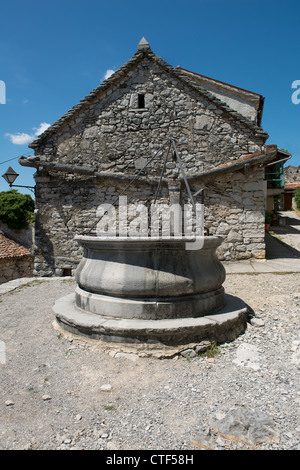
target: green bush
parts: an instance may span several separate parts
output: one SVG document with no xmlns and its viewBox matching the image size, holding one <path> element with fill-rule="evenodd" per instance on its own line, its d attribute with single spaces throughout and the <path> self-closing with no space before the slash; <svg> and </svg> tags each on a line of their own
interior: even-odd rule
<svg viewBox="0 0 300 470">
<path fill-rule="evenodd" d="M 0 192 L 0 220 L 4 223 L 6 223 L 9 228 L 16 230 L 26 229 L 33 220 L 34 208 L 34 201 L 29 194 L 19 194 L 17 190 L 8 190 L 10 191 Z"/>
<path fill-rule="evenodd" d="M 295 200 L 297 209 L 300 210 L 300 187 L 298 187 L 295 191 Z"/>
</svg>

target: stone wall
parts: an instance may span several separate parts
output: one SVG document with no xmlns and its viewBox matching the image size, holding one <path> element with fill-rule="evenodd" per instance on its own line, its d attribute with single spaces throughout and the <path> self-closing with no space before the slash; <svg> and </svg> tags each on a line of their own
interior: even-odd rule
<svg viewBox="0 0 300 470">
<path fill-rule="evenodd" d="M 285 183 L 300 183 L 300 165 L 297 167 L 289 165 L 288 166 L 284 168 L 284 175 Z"/>
<path fill-rule="evenodd" d="M 38 186 L 37 198 L 38 202 L 37 207 L 35 235 L 35 274 L 50 276 L 54 273 L 58 275 L 67 275 L 72 274 L 82 256 L 81 250 L 74 239 L 75 235 L 88 234 L 97 220 L 97 211 L 100 205 L 114 203 L 118 211 L 119 196 L 128 185 L 124 182 L 118 182 L 110 180 L 101 181 L 86 177 L 64 176 L 55 174 L 43 177 L 43 184 Z M 224 236 L 224 241 L 218 251 L 219 258 L 223 260 L 242 259 L 254 257 L 261 258 L 265 257 L 264 230 L 264 208 L 263 169 L 258 168 L 250 173 L 236 172 L 229 175 L 224 175 L 205 182 L 205 227 L 212 234 Z M 124 191 L 129 205 L 134 203 L 133 209 L 140 203 L 149 207 L 153 200 L 157 186 L 145 183 L 140 184 L 136 182 Z M 172 204 L 177 199 L 167 186 L 163 185 L 160 195 L 160 203 Z M 188 196 L 183 183 L 178 193 L 178 201 L 182 205 L 188 203 Z M 199 189 L 200 183 L 193 183 L 191 188 L 193 194 Z M 129 222 L 138 215 L 134 210 Z"/>
<path fill-rule="evenodd" d="M 18 258 L 0 258 L 0 284 L 16 279 L 24 277 L 32 277 L 33 275 L 34 262 L 33 257 L 29 256 L 26 256 Z"/>
<path fill-rule="evenodd" d="M 216 178 L 210 186 L 205 201 L 206 208 L 205 223 L 210 232 L 224 237 L 224 240 L 217 253 L 222 260 L 246 259 L 251 257 L 258 258 L 265 258 L 265 204 L 263 180 L 263 169 L 255 169 L 257 170 L 245 175 L 241 172 L 237 172 L 220 178 Z"/>
</svg>

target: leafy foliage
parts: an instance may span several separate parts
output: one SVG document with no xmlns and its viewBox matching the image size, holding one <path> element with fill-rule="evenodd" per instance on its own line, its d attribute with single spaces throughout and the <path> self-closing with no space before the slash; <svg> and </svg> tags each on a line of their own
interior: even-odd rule
<svg viewBox="0 0 300 470">
<path fill-rule="evenodd" d="M 26 229 L 33 220 L 34 208 L 34 201 L 29 194 L 20 194 L 17 190 L 8 190 L 10 191 L 0 192 L 0 220 L 5 223 L 6 223 L 9 228 L 16 230 Z"/>
</svg>

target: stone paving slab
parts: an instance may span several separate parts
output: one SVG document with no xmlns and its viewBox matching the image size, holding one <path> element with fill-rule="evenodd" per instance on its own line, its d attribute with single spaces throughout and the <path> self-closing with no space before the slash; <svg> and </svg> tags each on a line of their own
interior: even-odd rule
<svg viewBox="0 0 300 470">
<path fill-rule="evenodd" d="M 38 281 L 42 282 L 43 281 L 52 281 L 66 279 L 72 279 L 72 277 L 56 277 L 52 276 L 54 277 L 27 277 L 15 279 L 0 285 L 0 295 L 10 292 L 16 289 L 25 285 L 26 284 Z"/>
<path fill-rule="evenodd" d="M 249 260 L 234 262 L 223 262 L 225 269 L 227 274 L 256 273 L 279 273 L 296 272 L 300 272 L 300 259 L 286 258 L 280 258 L 282 259 L 262 260 Z"/>
</svg>

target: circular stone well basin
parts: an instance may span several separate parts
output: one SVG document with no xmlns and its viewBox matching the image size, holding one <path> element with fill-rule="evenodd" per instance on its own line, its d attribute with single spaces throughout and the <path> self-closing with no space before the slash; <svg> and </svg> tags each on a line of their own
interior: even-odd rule
<svg viewBox="0 0 300 470">
<path fill-rule="evenodd" d="M 219 343 L 233 340 L 245 330 L 247 308 L 240 299 L 226 295 L 222 285 L 225 280 L 225 269 L 216 256 L 216 250 L 222 241 L 222 237 L 212 236 L 205 237 L 197 244 L 186 238 L 155 239 L 146 237 L 141 238 L 76 236 L 76 240 L 83 249 L 83 256 L 75 274 L 77 286 L 73 294 L 58 299 L 53 308 L 57 323 L 62 328 L 72 333 L 84 335 L 109 342 L 175 345 L 197 343 L 204 341 Z"/>
<path fill-rule="evenodd" d="M 140 238 L 110 238 L 81 236 L 76 238 L 77 242 L 83 247 L 83 257 L 76 271 L 75 278 L 78 284 L 75 294 L 75 302 L 77 307 L 85 311 L 106 316 L 123 318 L 158 319 L 190 317 L 199 317 L 218 309 L 224 305 L 224 289 L 222 285 L 225 279 L 225 269 L 216 256 L 215 251 L 222 241 L 221 237 L 204 237 L 201 248 L 193 250 L 187 249 L 187 240 L 183 238 L 154 239 L 146 237 Z"/>
</svg>

